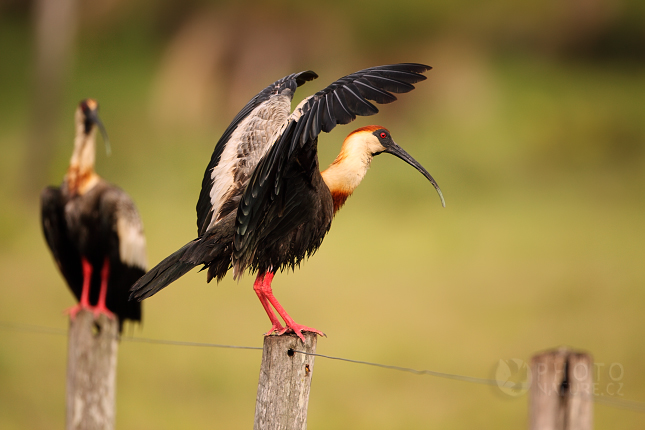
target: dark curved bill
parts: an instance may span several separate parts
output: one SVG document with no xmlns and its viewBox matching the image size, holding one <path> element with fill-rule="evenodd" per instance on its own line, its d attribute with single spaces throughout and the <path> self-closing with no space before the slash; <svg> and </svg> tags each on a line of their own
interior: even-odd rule
<svg viewBox="0 0 645 430">
<path fill-rule="evenodd" d="M 429 180 L 436 190 L 441 200 L 442 206 L 445 207 L 445 201 L 442 193 L 437 183 L 427 170 L 411 156 L 398 145 L 393 142 L 393 145 L 386 147 L 385 152 L 393 155 L 401 159 L 418 170 L 421 173 Z"/>
<path fill-rule="evenodd" d="M 108 156 L 111 155 L 111 148 L 107 132 L 101 120 L 96 111 L 91 111 L 91 118 L 97 125 L 102 135 L 104 142 L 106 150 L 106 153 Z"/>
</svg>

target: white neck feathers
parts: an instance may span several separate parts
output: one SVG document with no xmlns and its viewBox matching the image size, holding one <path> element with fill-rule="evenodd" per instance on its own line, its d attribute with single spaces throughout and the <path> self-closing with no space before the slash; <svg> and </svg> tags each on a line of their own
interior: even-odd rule
<svg viewBox="0 0 645 430">
<path fill-rule="evenodd" d="M 83 121 L 77 119 L 77 127 L 74 148 L 65 180 L 69 190 L 73 194 L 83 194 L 94 186 L 99 179 L 94 170 L 95 164 L 95 148 L 96 126 L 93 127 L 89 134 L 85 134 Z"/>
</svg>

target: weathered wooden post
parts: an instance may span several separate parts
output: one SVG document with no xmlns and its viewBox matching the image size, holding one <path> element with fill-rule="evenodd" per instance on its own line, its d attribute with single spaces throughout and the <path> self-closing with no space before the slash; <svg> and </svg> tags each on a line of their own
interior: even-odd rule
<svg viewBox="0 0 645 430">
<path fill-rule="evenodd" d="M 307 428 L 307 412 L 311 382 L 314 368 L 314 356 L 292 352 L 296 350 L 311 354 L 315 353 L 317 341 L 316 335 L 312 333 L 304 333 L 306 341 L 304 345 L 297 335 L 265 336 L 256 402 L 254 430 L 302 430 Z"/>
<path fill-rule="evenodd" d="M 118 321 L 101 314 L 95 325 L 94 317 L 91 311 L 81 310 L 70 323 L 68 342 L 66 430 L 113 430 L 115 420 L 115 394 L 118 339 Z"/>
<path fill-rule="evenodd" d="M 531 362 L 532 383 L 530 390 L 529 421 L 531 430 L 591 430 L 593 426 L 593 359 L 591 355 L 583 352 L 573 351 L 567 348 L 559 348 L 554 350 L 546 351 L 533 356 Z"/>
</svg>

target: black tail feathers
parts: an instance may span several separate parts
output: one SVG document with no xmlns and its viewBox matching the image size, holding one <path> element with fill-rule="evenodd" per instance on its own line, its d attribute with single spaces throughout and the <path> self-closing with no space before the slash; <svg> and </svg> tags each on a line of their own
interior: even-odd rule
<svg viewBox="0 0 645 430">
<path fill-rule="evenodd" d="M 141 301 L 155 294 L 191 270 L 199 264 L 186 261 L 181 258 L 198 242 L 198 239 L 188 243 L 180 249 L 163 260 L 139 279 L 131 288 L 129 300 L 136 300 Z"/>
</svg>

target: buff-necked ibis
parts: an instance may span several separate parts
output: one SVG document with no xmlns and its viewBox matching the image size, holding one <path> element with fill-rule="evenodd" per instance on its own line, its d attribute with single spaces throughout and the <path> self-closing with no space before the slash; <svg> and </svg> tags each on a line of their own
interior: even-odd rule
<svg viewBox="0 0 645 430">
<path fill-rule="evenodd" d="M 98 115 L 98 103 L 91 98 L 80 102 L 75 114 L 76 132 L 74 147 L 69 167 L 60 187 L 49 186 L 41 193 L 41 216 L 44 235 L 59 269 L 79 303 L 68 310 L 72 318 L 82 309 L 92 310 L 96 316 L 101 313 L 118 318 L 120 330 L 125 319 L 141 321 L 141 303 L 128 300 L 130 287 L 146 272 L 146 245 L 141 218 L 131 198 L 120 188 L 106 181 L 95 172 L 95 145 L 97 128 L 101 130 L 108 152 L 109 146 L 104 127 Z"/>
<path fill-rule="evenodd" d="M 330 227 L 333 217 L 364 177 L 374 156 L 384 152 L 397 156 L 420 171 L 435 187 L 443 202 L 441 191 L 431 175 L 416 161 L 394 142 L 389 131 L 382 126 L 368 126 L 353 131 L 344 141 L 339 155 L 326 171 L 320 172 L 317 154 L 318 135 L 321 131 L 329 132 L 338 124 L 348 124 L 358 115 L 367 116 L 379 111 L 368 99 L 382 104 L 393 102 L 397 98 L 391 93 L 404 93 L 414 89 L 413 84 L 426 79 L 423 74 L 431 68 L 421 64 L 397 64 L 370 68 L 346 76 L 304 100 L 291 112 L 291 101 L 297 87 L 318 77 L 312 70 L 290 75 L 273 83 L 256 95 L 235 117 L 218 142 L 205 173 L 197 206 L 198 237 L 165 259 L 140 279 L 132 288 L 132 297 L 141 300 L 151 296 L 200 264 L 208 270 L 207 281 L 216 278 L 219 282 L 232 267 L 236 279 L 246 270 L 258 273 L 253 287 L 273 325 L 267 334 L 293 331 L 304 341 L 301 331 L 321 332 L 294 322 L 272 294 L 271 283 L 276 271 L 294 267 L 317 250 Z M 272 306 L 284 321 L 284 327 L 274 313 Z"/>
</svg>

